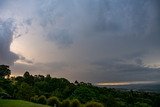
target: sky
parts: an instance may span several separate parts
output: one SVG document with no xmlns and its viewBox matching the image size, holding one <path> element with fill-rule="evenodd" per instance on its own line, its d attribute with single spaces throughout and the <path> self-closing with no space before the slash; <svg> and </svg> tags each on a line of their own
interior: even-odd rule
<svg viewBox="0 0 160 107">
<path fill-rule="evenodd" d="M 31 75 L 36 75 L 40 74 L 44 75 L 49 74 L 53 77 L 66 78 L 71 81 L 75 81 L 75 80 L 94 83 L 117 82 L 127 83 L 125 82 L 137 83 L 151 83 L 160 81 L 160 13 L 160 0 L 0 0 L 0 64 L 9 64 L 12 71 L 12 75 L 23 75 L 25 71 L 29 71 Z"/>
</svg>

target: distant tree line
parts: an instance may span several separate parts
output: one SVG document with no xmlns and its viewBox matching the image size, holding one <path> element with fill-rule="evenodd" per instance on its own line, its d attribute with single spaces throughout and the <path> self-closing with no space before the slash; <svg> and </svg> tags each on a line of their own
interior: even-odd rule
<svg viewBox="0 0 160 107">
<path fill-rule="evenodd" d="M 87 83 L 75 81 L 75 83 L 70 83 L 67 79 L 63 78 L 52 78 L 49 74 L 45 76 L 41 75 L 32 75 L 27 71 L 25 72 L 23 76 L 20 76 L 8 78 L 12 71 L 9 70 L 9 66 L 1 65 L 0 66 L 0 98 L 13 99 L 19 99 L 34 102 L 34 103 L 47 104 L 52 106 L 61 107 L 160 107 L 160 95 L 159 93 L 147 92 L 129 91 L 124 91 L 116 89 L 109 89 L 111 88 L 93 86 L 91 83 Z"/>
</svg>

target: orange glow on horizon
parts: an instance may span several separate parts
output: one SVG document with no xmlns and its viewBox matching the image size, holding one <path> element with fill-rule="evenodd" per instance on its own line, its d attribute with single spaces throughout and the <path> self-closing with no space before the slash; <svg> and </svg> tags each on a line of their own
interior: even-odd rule
<svg viewBox="0 0 160 107">
<path fill-rule="evenodd" d="M 132 82 L 129 81 L 127 82 L 104 82 L 98 83 L 95 85 L 102 86 L 116 86 L 129 85 L 143 84 L 149 84 L 156 83 L 156 81 L 130 81 Z"/>
</svg>

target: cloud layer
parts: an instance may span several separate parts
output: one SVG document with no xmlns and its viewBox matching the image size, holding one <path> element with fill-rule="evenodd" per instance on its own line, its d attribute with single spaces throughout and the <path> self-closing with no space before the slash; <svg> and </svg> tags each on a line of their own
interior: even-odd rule
<svg viewBox="0 0 160 107">
<path fill-rule="evenodd" d="M 1 27 L 0 38 L 1 50 L 0 54 L 1 62 L 12 63 L 19 59 L 34 65 L 24 65 L 22 66 L 27 66 L 34 72 L 43 71 L 49 73 L 56 73 L 56 75 L 62 76 L 62 74 L 71 80 L 75 80 L 75 79 L 94 82 L 101 81 L 121 81 L 136 80 L 141 81 L 148 80 L 154 80 L 158 81 L 160 61 L 159 63 L 160 33 L 160 12 L 159 10 L 160 4 L 159 0 L 93 0 L 68 0 L 70 1 L 62 0 L 40 0 L 34 1 L 30 0 L 26 1 L 16 0 L 18 1 L 1 1 L 0 5 L 2 17 L 4 19 L 12 17 L 19 24 L 19 20 L 23 20 L 23 26 L 29 27 L 28 35 L 23 33 L 25 35 L 29 36 L 28 43 L 34 36 L 41 38 L 41 41 L 35 40 L 35 44 L 31 44 L 35 49 L 35 53 L 41 57 L 46 58 L 47 62 L 36 62 L 34 63 L 22 56 L 12 53 L 9 48 L 13 38 L 13 31 L 11 30 L 12 24 L 7 24 L 8 22 L 1 22 Z M 17 68 L 21 69 L 22 64 L 16 63 Z M 20 30 L 17 32 L 22 32 L 25 30 Z M 28 47 L 27 51 L 31 51 Z M 2 33 L 7 31 L 9 33 Z"/>
</svg>

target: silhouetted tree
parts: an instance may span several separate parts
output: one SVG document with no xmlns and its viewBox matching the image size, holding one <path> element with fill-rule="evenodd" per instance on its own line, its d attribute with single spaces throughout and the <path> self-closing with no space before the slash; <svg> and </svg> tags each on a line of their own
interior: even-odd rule
<svg viewBox="0 0 160 107">
<path fill-rule="evenodd" d="M 76 85 L 80 84 L 79 83 L 77 80 L 73 83 Z"/>
<path fill-rule="evenodd" d="M 45 81 L 48 82 L 52 79 L 51 78 L 50 74 L 47 74 L 45 78 Z"/>
<path fill-rule="evenodd" d="M 27 71 L 26 71 L 23 76 L 25 78 L 29 78 L 30 77 L 30 73 Z"/>
<path fill-rule="evenodd" d="M 9 77 L 11 73 L 11 69 L 10 71 L 9 66 L 5 65 L 0 65 L 0 77 L 3 77 L 8 76 Z"/>
<path fill-rule="evenodd" d="M 24 80 L 24 82 L 28 83 L 29 85 L 33 85 L 34 83 L 34 77 L 31 75 L 30 74 L 28 71 L 26 71 L 23 76 Z"/>
</svg>

